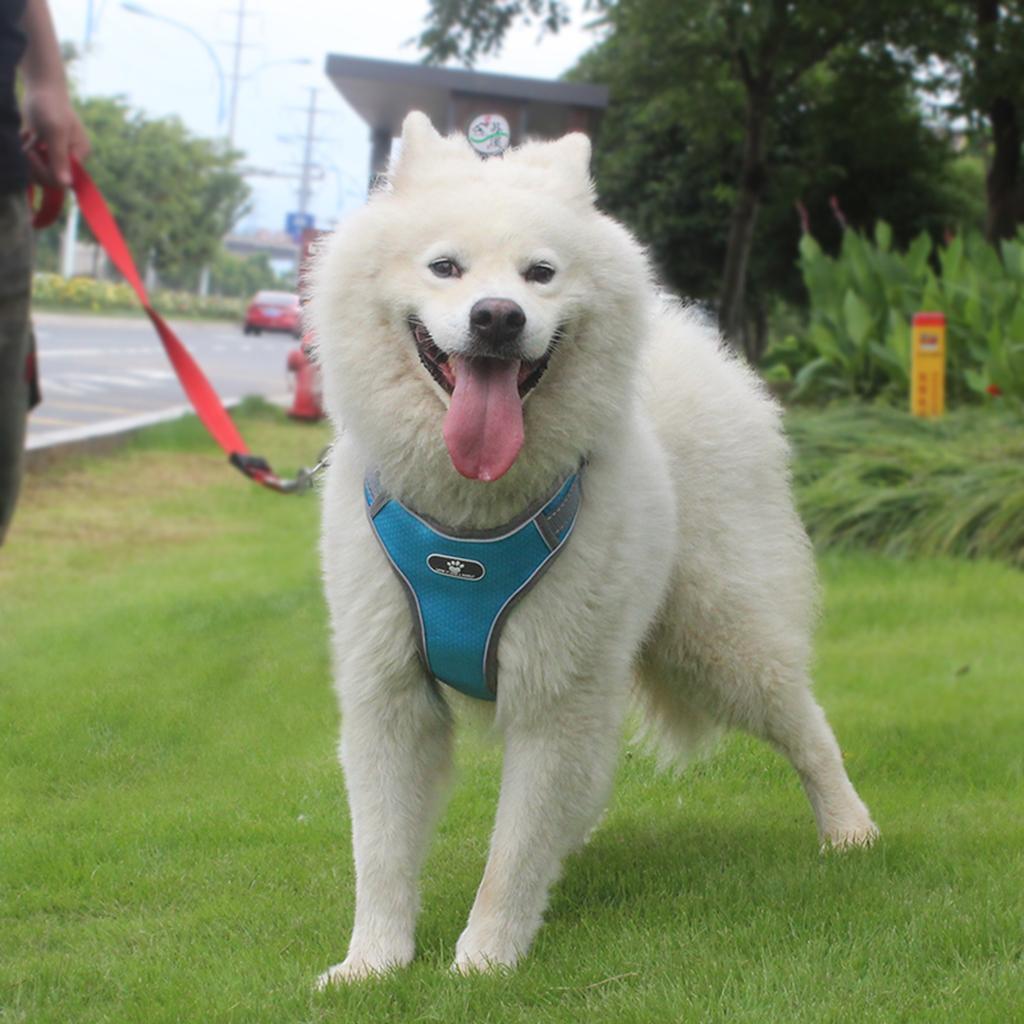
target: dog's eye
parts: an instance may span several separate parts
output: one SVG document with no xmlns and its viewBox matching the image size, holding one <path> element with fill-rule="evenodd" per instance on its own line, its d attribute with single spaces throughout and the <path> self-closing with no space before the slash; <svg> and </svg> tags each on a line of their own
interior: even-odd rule
<svg viewBox="0 0 1024 1024">
<path fill-rule="evenodd" d="M 454 260 L 447 258 L 439 258 L 430 262 L 429 267 L 435 276 L 442 278 L 457 278 L 462 276 L 462 270 Z"/>
<path fill-rule="evenodd" d="M 549 264 L 541 262 L 531 265 L 524 274 L 525 279 L 529 282 L 544 284 L 549 283 L 555 275 L 555 269 Z"/>
</svg>

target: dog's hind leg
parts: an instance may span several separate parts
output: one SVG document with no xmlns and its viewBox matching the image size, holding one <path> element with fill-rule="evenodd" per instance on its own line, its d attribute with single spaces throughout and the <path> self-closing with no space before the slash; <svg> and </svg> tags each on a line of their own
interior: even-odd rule
<svg viewBox="0 0 1024 1024">
<path fill-rule="evenodd" d="M 583 680 L 576 686 L 570 686 L 559 704 L 535 710 L 528 721 L 512 721 L 505 729 L 506 748 L 499 806 L 488 860 L 466 928 L 458 941 L 453 969 L 462 972 L 512 966 L 527 952 L 540 925 L 549 890 L 559 874 L 564 857 L 582 843 L 605 807 L 615 769 L 627 687 L 624 682 L 619 693 L 601 692 Z"/>
<path fill-rule="evenodd" d="M 340 758 L 344 769 L 351 816 L 356 878 L 356 903 L 354 924 L 347 958 L 321 975 L 317 986 L 322 987 L 407 965 L 413 958 L 415 922 L 418 910 L 418 877 L 449 772 L 451 756 L 451 726 L 446 708 L 417 669 L 410 669 L 406 685 L 397 685 L 391 678 L 376 685 L 360 686 L 358 698 L 343 701 Z"/>
<path fill-rule="evenodd" d="M 774 691 L 766 698 L 766 705 L 755 721 L 747 723 L 749 729 L 769 742 L 788 758 L 798 773 L 815 815 L 823 847 L 844 848 L 871 845 L 878 836 L 878 830 L 848 777 L 837 741 L 822 709 L 814 699 L 807 685 L 794 685 Z"/>
<path fill-rule="evenodd" d="M 649 722 L 669 755 L 689 752 L 723 728 L 739 728 L 766 741 L 787 757 L 798 773 L 811 804 L 823 846 L 839 848 L 870 845 L 879 833 L 846 774 L 839 746 L 820 706 L 814 699 L 804 666 L 809 658 L 807 631 L 795 625 L 789 631 L 759 620 L 757 608 L 748 604 L 737 622 L 730 617 L 729 610 L 742 606 L 738 596 L 733 602 L 721 602 L 715 615 L 700 619 L 698 605 L 692 605 L 690 614 L 679 614 L 657 633 L 638 674 Z M 658 656 L 667 650 L 671 661 Z"/>
</svg>

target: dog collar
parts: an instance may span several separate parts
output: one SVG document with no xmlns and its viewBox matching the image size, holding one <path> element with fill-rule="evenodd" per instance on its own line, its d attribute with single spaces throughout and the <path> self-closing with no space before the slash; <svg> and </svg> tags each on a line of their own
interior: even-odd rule
<svg viewBox="0 0 1024 1024">
<path fill-rule="evenodd" d="M 375 534 L 408 596 L 420 657 L 432 678 L 477 699 L 495 700 L 497 692 L 497 653 L 500 636 L 509 613 L 562 551 L 575 526 L 582 495 L 579 470 L 560 481 L 552 493 L 504 526 L 485 531 L 454 530 L 414 511 L 383 491 L 376 471 L 366 474 L 364 488 L 368 518 Z"/>
</svg>

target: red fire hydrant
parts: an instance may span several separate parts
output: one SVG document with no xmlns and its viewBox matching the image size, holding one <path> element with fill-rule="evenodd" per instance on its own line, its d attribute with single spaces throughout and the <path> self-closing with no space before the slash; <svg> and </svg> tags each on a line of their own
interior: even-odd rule
<svg viewBox="0 0 1024 1024">
<path fill-rule="evenodd" d="M 314 421 L 323 418 L 322 393 L 319 370 L 311 356 L 311 337 L 308 333 L 303 339 L 300 346 L 289 353 L 287 360 L 287 371 L 295 375 L 294 384 L 294 398 L 287 415 L 293 418 Z"/>
</svg>

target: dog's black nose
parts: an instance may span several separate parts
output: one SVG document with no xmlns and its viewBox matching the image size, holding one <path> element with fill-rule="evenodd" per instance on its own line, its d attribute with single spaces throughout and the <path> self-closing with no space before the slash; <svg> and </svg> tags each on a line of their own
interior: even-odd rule
<svg viewBox="0 0 1024 1024">
<path fill-rule="evenodd" d="M 486 352 L 482 354 L 499 356 L 509 354 L 509 350 L 518 339 L 526 322 L 526 317 L 522 308 L 514 300 L 497 298 L 485 298 L 475 303 L 470 312 L 470 323 L 473 336 Z"/>
</svg>

